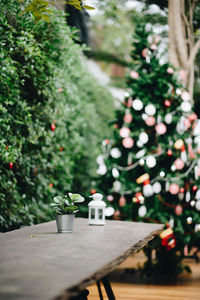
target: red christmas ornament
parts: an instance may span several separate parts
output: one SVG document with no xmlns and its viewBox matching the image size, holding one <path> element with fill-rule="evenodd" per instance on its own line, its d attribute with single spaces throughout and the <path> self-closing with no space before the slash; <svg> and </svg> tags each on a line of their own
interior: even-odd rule
<svg viewBox="0 0 200 300">
<path fill-rule="evenodd" d="M 170 100 L 165 100 L 164 104 L 166 107 L 170 107 L 171 105 L 171 104 Z"/>
<path fill-rule="evenodd" d="M 34 170 L 34 175 L 37 175 L 37 171 L 38 171 L 36 167 Z"/>
<path fill-rule="evenodd" d="M 123 196 L 121 196 L 119 200 L 119 205 L 120 207 L 124 207 L 126 204 L 126 198 Z"/>
<path fill-rule="evenodd" d="M 54 131 L 56 127 L 54 122 L 52 125 L 51 123 L 51 131 Z"/>
<path fill-rule="evenodd" d="M 106 145 L 109 144 L 110 140 L 109 142 L 109 139 L 105 139 L 105 143 Z"/>
<path fill-rule="evenodd" d="M 10 146 L 6 145 L 6 149 L 10 148 L 8 147 Z"/>
<path fill-rule="evenodd" d="M 144 198 L 141 192 L 137 192 L 133 198 L 132 199 L 133 202 L 136 203 L 143 203 L 144 202 Z"/>
<path fill-rule="evenodd" d="M 9 164 L 9 168 L 12 169 L 13 169 L 14 165 L 11 161 Z"/>
<path fill-rule="evenodd" d="M 181 215 L 183 211 L 183 209 L 181 205 L 177 205 L 175 208 L 175 212 L 177 216 Z"/>
<path fill-rule="evenodd" d="M 50 188 L 53 188 L 53 183 L 50 182 L 49 185 Z"/>
<path fill-rule="evenodd" d="M 91 189 L 90 192 L 92 195 L 96 193 L 96 190 L 95 189 Z"/>
<path fill-rule="evenodd" d="M 185 188 L 181 187 L 179 192 L 182 193 L 184 193 L 184 189 Z"/>
<path fill-rule="evenodd" d="M 60 147 L 59 150 L 62 151 L 65 149 L 62 147 Z"/>
<path fill-rule="evenodd" d="M 168 149 L 167 151 L 167 155 L 170 156 L 172 156 L 173 153 L 171 149 Z"/>
<path fill-rule="evenodd" d="M 198 188 L 195 184 L 192 188 L 193 191 L 195 192 Z"/>
<path fill-rule="evenodd" d="M 176 246 L 176 239 L 174 233 L 173 235 L 173 230 L 170 228 L 169 228 L 165 230 L 160 234 L 161 242 L 162 246 L 166 247 L 166 248 L 168 251 L 172 249 Z"/>
</svg>

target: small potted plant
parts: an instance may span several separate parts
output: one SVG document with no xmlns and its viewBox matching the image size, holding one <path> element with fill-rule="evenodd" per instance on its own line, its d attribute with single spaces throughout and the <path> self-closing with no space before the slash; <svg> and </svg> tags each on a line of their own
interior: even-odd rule
<svg viewBox="0 0 200 300">
<path fill-rule="evenodd" d="M 72 232 L 75 214 L 79 211 L 77 204 L 82 202 L 86 199 L 79 194 L 76 194 L 68 193 L 68 195 L 62 196 L 57 196 L 53 198 L 54 202 L 50 204 L 52 207 L 56 215 L 56 221 L 58 232 L 59 233 L 68 233 Z"/>
</svg>

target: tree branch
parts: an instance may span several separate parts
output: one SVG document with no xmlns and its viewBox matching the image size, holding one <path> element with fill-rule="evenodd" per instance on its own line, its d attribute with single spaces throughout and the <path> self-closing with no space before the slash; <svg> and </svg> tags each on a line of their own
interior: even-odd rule
<svg viewBox="0 0 200 300">
<path fill-rule="evenodd" d="M 198 39 L 198 40 L 195 44 L 190 54 L 188 65 L 188 69 L 194 61 L 197 54 L 200 49 L 200 39 Z"/>
</svg>

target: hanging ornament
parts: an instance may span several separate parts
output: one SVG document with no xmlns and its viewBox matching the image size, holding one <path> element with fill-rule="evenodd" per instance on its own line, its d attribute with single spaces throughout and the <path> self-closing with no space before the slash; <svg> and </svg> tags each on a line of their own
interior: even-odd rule
<svg viewBox="0 0 200 300">
<path fill-rule="evenodd" d="M 154 39 L 154 43 L 157 44 L 158 44 L 161 39 L 161 37 L 159 36 L 155 36 Z"/>
<path fill-rule="evenodd" d="M 198 188 L 197 185 L 194 185 L 192 188 L 193 192 L 197 191 Z"/>
<path fill-rule="evenodd" d="M 131 123 L 133 118 L 131 113 L 126 113 L 124 116 L 124 122 L 128 124 Z"/>
<path fill-rule="evenodd" d="M 114 168 L 112 170 L 112 175 L 114 178 L 118 178 L 119 177 L 119 173 L 118 169 Z"/>
<path fill-rule="evenodd" d="M 167 155 L 170 156 L 172 156 L 173 153 L 171 149 L 168 149 L 167 151 Z"/>
<path fill-rule="evenodd" d="M 121 157 L 121 153 L 119 149 L 116 147 L 114 148 L 112 148 L 110 152 L 111 156 L 116 159 L 119 159 L 117 158 Z"/>
<path fill-rule="evenodd" d="M 188 118 L 185 118 L 184 121 L 184 126 L 187 131 L 190 127 L 191 125 L 191 123 Z"/>
<path fill-rule="evenodd" d="M 104 157 L 101 153 L 101 155 L 98 155 L 96 160 L 97 164 L 103 164 L 104 162 Z"/>
<path fill-rule="evenodd" d="M 126 105 L 129 109 L 130 108 L 132 107 L 132 103 L 133 101 L 131 97 L 129 97 L 127 102 Z"/>
<path fill-rule="evenodd" d="M 145 121 L 146 125 L 149 126 L 154 126 L 156 122 L 156 121 L 155 117 L 151 116 L 148 116 L 146 120 Z"/>
<path fill-rule="evenodd" d="M 183 250 L 184 256 L 188 256 L 188 245 L 185 245 Z"/>
<path fill-rule="evenodd" d="M 158 47 L 154 44 L 153 43 L 150 47 L 151 50 L 155 51 L 157 48 Z"/>
<path fill-rule="evenodd" d="M 148 115 L 153 116 L 156 112 L 156 107 L 152 104 L 148 104 L 145 108 L 145 113 Z"/>
<path fill-rule="evenodd" d="M 169 181 L 166 181 L 165 186 L 165 191 L 168 192 L 169 190 L 170 185 Z"/>
<path fill-rule="evenodd" d="M 142 51 L 142 57 L 146 58 L 147 55 L 149 50 L 147 49 L 149 48 L 144 48 Z"/>
<path fill-rule="evenodd" d="M 53 188 L 53 183 L 50 182 L 49 185 L 50 188 Z"/>
<path fill-rule="evenodd" d="M 196 121 L 193 126 L 193 135 L 196 136 L 200 135 L 200 120 L 196 120 Z"/>
<path fill-rule="evenodd" d="M 197 116 L 196 113 L 193 113 L 189 115 L 189 118 L 190 122 L 195 122 L 193 121 L 197 120 Z"/>
<path fill-rule="evenodd" d="M 188 204 L 189 201 L 190 203 L 191 197 L 190 191 L 187 191 L 186 193 L 185 200 Z"/>
<path fill-rule="evenodd" d="M 174 183 L 172 183 L 169 188 L 169 192 L 173 195 L 178 194 L 179 190 L 179 188 L 178 184 Z"/>
<path fill-rule="evenodd" d="M 188 162 L 187 161 L 187 155 L 184 144 L 181 148 L 181 158 L 184 163 Z"/>
<path fill-rule="evenodd" d="M 163 171 L 160 172 L 160 177 L 165 177 L 165 172 Z"/>
<path fill-rule="evenodd" d="M 109 139 L 106 139 L 102 141 L 102 145 L 105 147 L 106 146 L 110 143 Z"/>
<path fill-rule="evenodd" d="M 196 203 L 195 200 L 192 200 L 190 203 L 191 206 L 194 207 Z"/>
<path fill-rule="evenodd" d="M 167 73 L 169 74 L 173 74 L 174 72 L 174 70 L 170 67 L 167 68 Z"/>
<path fill-rule="evenodd" d="M 127 98 L 131 95 L 127 92 L 125 92 L 124 95 L 125 98 Z"/>
<path fill-rule="evenodd" d="M 142 144 L 146 144 L 148 142 L 149 138 L 146 132 L 141 132 L 139 135 L 139 140 Z"/>
<path fill-rule="evenodd" d="M 190 112 L 192 107 L 191 103 L 187 101 L 185 101 L 181 103 L 181 110 L 184 112 Z"/>
<path fill-rule="evenodd" d="M 130 133 L 130 129 L 126 127 L 122 127 L 119 132 L 120 136 L 123 138 L 124 138 L 128 137 Z"/>
<path fill-rule="evenodd" d="M 142 118 L 145 122 L 147 120 L 148 116 L 147 114 L 143 113 L 142 114 Z"/>
<path fill-rule="evenodd" d="M 153 187 L 153 189 L 154 193 L 159 194 L 161 191 L 162 187 L 160 183 L 159 182 L 155 182 L 152 187 Z"/>
<path fill-rule="evenodd" d="M 195 206 L 198 211 L 200 211 L 200 200 L 197 201 Z"/>
<path fill-rule="evenodd" d="M 173 165 L 172 164 L 171 169 L 174 173 L 176 171 L 176 167 L 177 166 Z"/>
<path fill-rule="evenodd" d="M 145 216 L 147 211 L 146 206 L 142 205 L 138 210 L 138 214 L 140 217 L 144 217 Z"/>
<path fill-rule="evenodd" d="M 174 144 L 174 148 L 178 150 L 179 148 L 180 150 L 183 145 L 184 147 L 184 143 L 182 139 L 177 140 Z"/>
<path fill-rule="evenodd" d="M 199 232 L 200 230 L 200 224 L 196 224 L 195 227 L 194 231 L 197 232 Z"/>
<path fill-rule="evenodd" d="M 145 162 L 144 159 L 140 159 L 139 161 L 139 165 L 142 166 L 144 166 Z"/>
<path fill-rule="evenodd" d="M 166 114 L 164 119 L 165 121 L 165 123 L 170 124 L 172 123 L 172 119 L 173 117 L 171 113 L 167 113 L 169 114 Z"/>
<path fill-rule="evenodd" d="M 144 198 L 141 192 L 136 193 L 135 195 L 132 199 L 132 200 L 134 203 L 138 203 L 143 204 L 144 202 Z"/>
<path fill-rule="evenodd" d="M 54 131 L 56 127 L 54 122 L 52 125 L 51 123 L 51 131 Z"/>
<path fill-rule="evenodd" d="M 176 205 L 175 209 L 175 213 L 178 217 L 179 216 L 182 214 L 183 210 L 182 206 L 178 204 L 179 205 Z"/>
<path fill-rule="evenodd" d="M 162 246 L 166 247 L 166 248 L 168 251 L 172 249 L 176 246 L 176 239 L 174 233 L 173 235 L 173 230 L 170 228 L 169 228 L 165 230 L 160 234 L 161 242 Z"/>
<path fill-rule="evenodd" d="M 138 72 L 137 72 L 133 70 L 130 72 L 130 77 L 133 79 L 137 79 L 139 76 Z"/>
<path fill-rule="evenodd" d="M 183 116 L 182 115 L 178 123 L 177 124 L 176 128 L 177 132 L 181 135 L 185 132 L 185 124 L 184 126 L 185 117 Z"/>
<path fill-rule="evenodd" d="M 91 189 L 90 192 L 91 195 L 95 194 L 96 193 L 97 193 L 96 189 Z"/>
<path fill-rule="evenodd" d="M 132 148 L 134 144 L 134 140 L 130 137 L 127 137 L 122 140 L 122 145 L 126 148 Z"/>
<path fill-rule="evenodd" d="M 184 193 L 185 190 L 182 186 L 180 189 L 180 193 Z"/>
<path fill-rule="evenodd" d="M 149 177 L 150 179 L 149 174 L 146 173 L 142 175 L 136 179 L 136 183 L 139 184 L 140 184 L 149 179 Z"/>
<path fill-rule="evenodd" d="M 143 109 L 143 104 L 141 100 L 137 99 L 135 99 L 132 104 L 132 106 L 134 110 L 139 111 Z"/>
<path fill-rule="evenodd" d="M 143 147 L 143 143 L 142 142 L 138 140 L 136 144 L 138 148 L 142 148 Z"/>
<path fill-rule="evenodd" d="M 117 180 L 115 181 L 114 181 L 113 185 L 113 189 L 115 192 L 119 192 L 121 188 L 121 182 Z"/>
<path fill-rule="evenodd" d="M 106 199 L 107 199 L 107 201 L 111 202 L 115 199 L 114 198 L 112 195 L 108 195 Z"/>
<path fill-rule="evenodd" d="M 192 217 L 187 217 L 187 221 L 186 219 L 187 223 L 188 224 L 192 224 Z"/>
<path fill-rule="evenodd" d="M 153 193 L 153 188 L 151 184 L 150 185 L 150 180 L 148 179 L 144 181 L 143 184 L 143 195 L 146 197 L 150 197 L 152 196 L 154 192 Z"/>
<path fill-rule="evenodd" d="M 146 162 L 147 166 L 150 168 L 151 168 L 155 167 L 156 163 L 156 160 L 154 156 L 153 155 L 149 155 L 148 157 L 147 155 Z"/>
<path fill-rule="evenodd" d="M 189 93 L 186 91 L 184 91 L 181 96 L 182 100 L 185 101 L 190 101 L 191 97 Z"/>
<path fill-rule="evenodd" d="M 12 170 L 14 167 L 14 165 L 11 161 L 9 164 L 9 168 Z"/>
<path fill-rule="evenodd" d="M 169 223 L 169 227 L 172 228 L 174 227 L 174 219 L 172 218 L 170 218 Z"/>
<path fill-rule="evenodd" d="M 198 189 L 196 193 L 195 198 L 198 200 L 200 200 L 200 189 Z"/>
<path fill-rule="evenodd" d="M 131 151 L 130 153 L 129 151 L 128 156 L 127 162 L 128 166 L 132 165 L 132 159 L 133 159 Z"/>
<path fill-rule="evenodd" d="M 179 170 L 183 169 L 184 165 L 184 163 L 182 159 L 178 158 L 177 158 L 174 163 L 175 166 L 177 170 Z"/>
<path fill-rule="evenodd" d="M 144 149 L 141 150 L 136 153 L 136 158 L 138 158 L 138 159 L 144 156 L 146 152 L 146 150 Z"/>
<path fill-rule="evenodd" d="M 102 175 L 102 176 L 106 174 L 107 170 L 107 168 L 105 164 L 101 164 L 100 166 L 99 164 L 99 167 L 96 172 L 97 174 Z"/>
<path fill-rule="evenodd" d="M 171 106 L 171 101 L 169 100 L 165 100 L 164 103 L 165 107 L 167 107 L 167 108 Z"/>
<path fill-rule="evenodd" d="M 155 128 L 157 133 L 160 135 L 162 135 L 166 133 L 167 129 L 165 124 L 164 123 L 161 123 L 157 124 Z"/>
<path fill-rule="evenodd" d="M 124 207 L 126 204 L 126 198 L 123 196 L 121 196 L 119 200 L 119 205 L 120 207 Z"/>
<path fill-rule="evenodd" d="M 115 211 L 113 207 L 106 207 L 105 210 L 105 216 L 107 217 L 111 217 L 114 213 Z"/>
<path fill-rule="evenodd" d="M 118 210 L 116 210 L 113 215 L 113 218 L 116 220 L 120 220 L 120 211 Z"/>
</svg>

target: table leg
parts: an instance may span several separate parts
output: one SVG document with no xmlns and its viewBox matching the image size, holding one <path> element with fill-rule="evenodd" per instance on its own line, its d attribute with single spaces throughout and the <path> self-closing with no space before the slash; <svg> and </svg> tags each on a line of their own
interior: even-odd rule
<svg viewBox="0 0 200 300">
<path fill-rule="evenodd" d="M 108 276 L 106 276 L 101 279 L 101 280 L 103 284 L 107 294 L 109 300 L 116 300 L 116 299 L 112 290 L 109 280 Z"/>
<path fill-rule="evenodd" d="M 71 297 L 70 300 L 87 300 L 88 299 L 87 296 L 89 295 L 89 291 L 86 289 L 84 290 L 77 296 Z"/>
<path fill-rule="evenodd" d="M 103 297 L 101 289 L 101 282 L 99 281 L 96 282 L 97 286 L 100 299 L 101 300 L 103 300 Z"/>
</svg>

